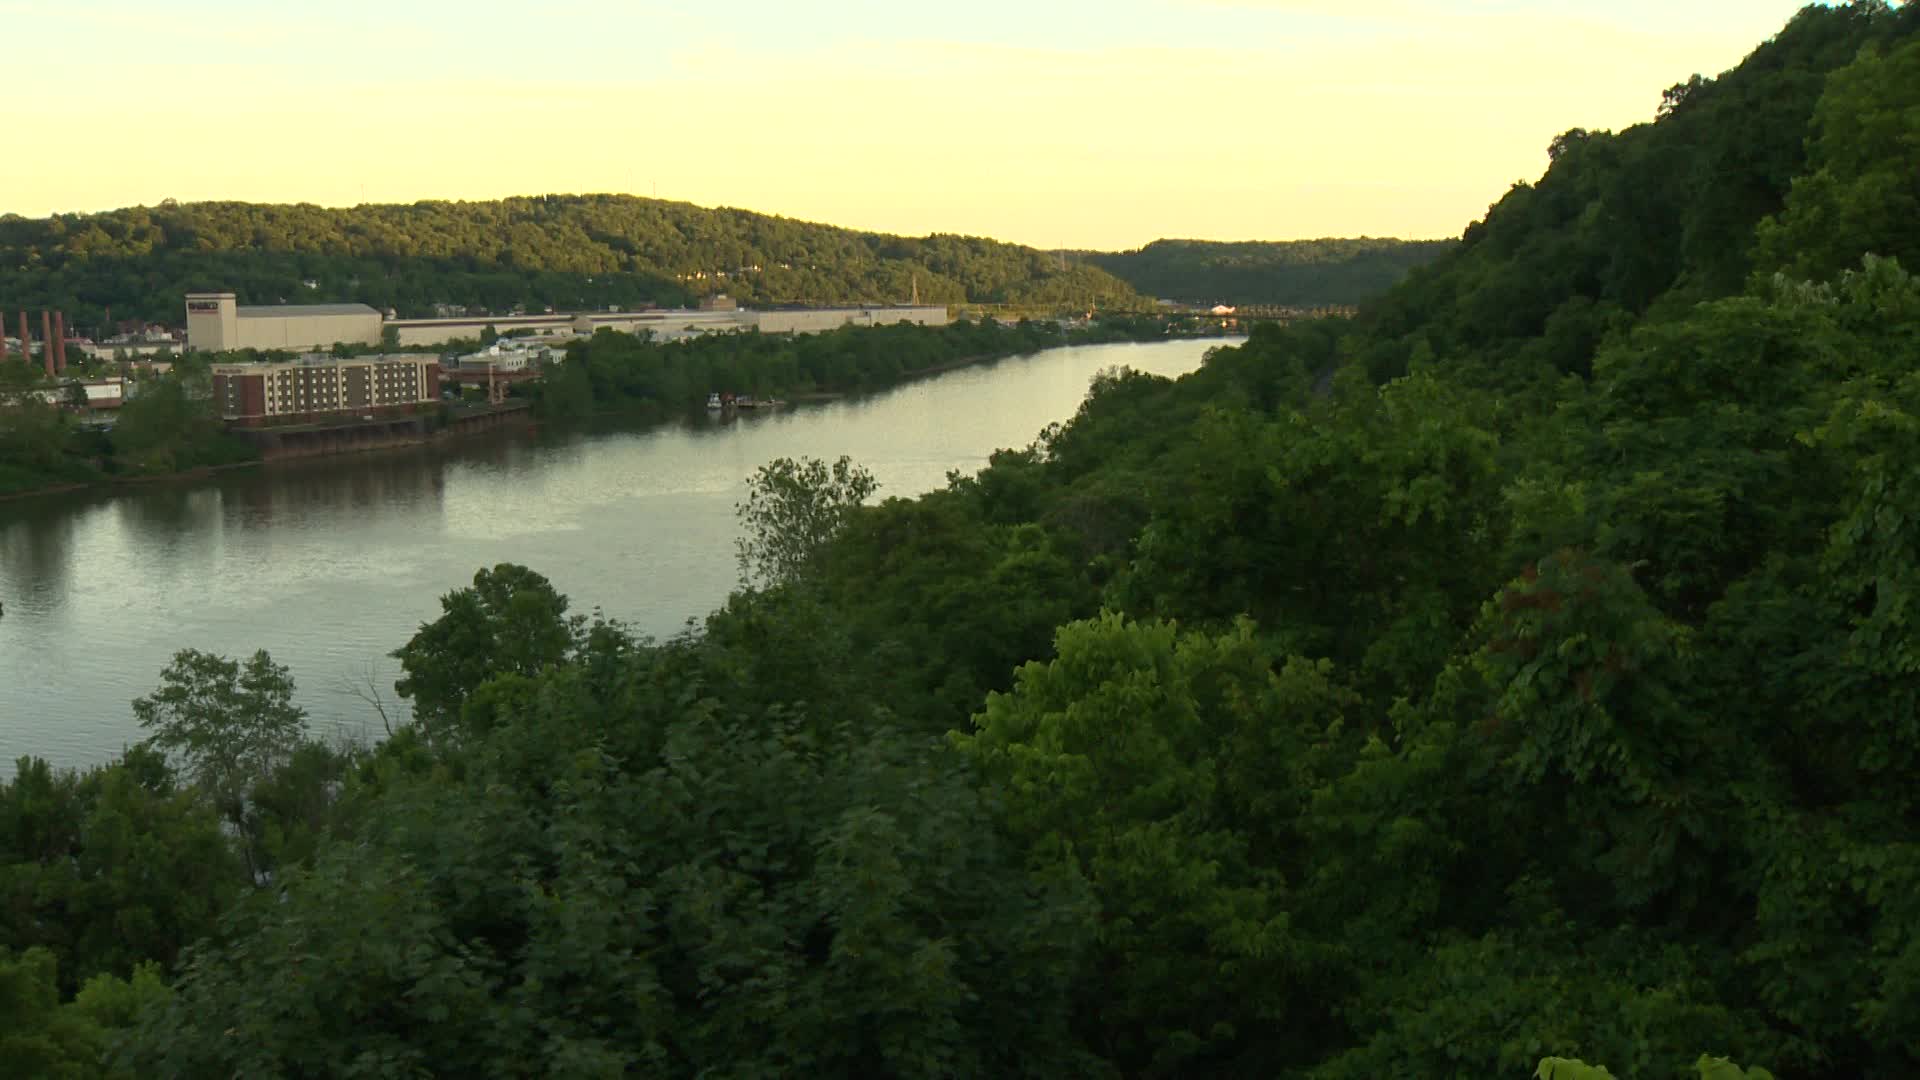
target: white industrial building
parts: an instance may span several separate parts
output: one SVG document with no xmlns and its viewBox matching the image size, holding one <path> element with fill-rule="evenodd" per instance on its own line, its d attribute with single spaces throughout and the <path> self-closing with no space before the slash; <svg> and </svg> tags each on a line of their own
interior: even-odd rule
<svg viewBox="0 0 1920 1080">
<path fill-rule="evenodd" d="M 231 292 L 187 294 L 188 349 L 196 351 L 223 351 L 239 349 L 322 350 L 337 344 L 379 345 L 384 330 L 392 330 L 396 347 L 415 348 L 480 338 L 488 328 L 501 335 L 520 330 L 544 338 L 589 337 L 602 328 L 629 333 L 649 332 L 658 341 L 675 341 L 707 334 L 756 330 L 763 333 L 815 333 L 850 325 L 869 326 L 908 323 L 938 327 L 949 322 L 948 309 L 941 305 L 913 305 L 757 310 L 704 305 L 701 309 L 672 309 L 420 319 L 385 319 L 373 308 L 363 304 L 240 306 Z"/>
<path fill-rule="evenodd" d="M 931 326 L 946 326 L 949 321 L 948 309 L 943 305 L 897 305 L 893 306 L 841 308 L 797 308 L 760 311 L 744 311 L 739 314 L 751 317 L 755 328 L 764 333 L 810 333 L 830 331 L 845 326 L 873 326 L 903 323 Z"/>
<path fill-rule="evenodd" d="M 557 358 L 555 350 L 548 346 L 515 339 L 503 339 L 472 353 L 457 356 L 454 367 L 464 370 L 516 374 L 534 369 Z"/>
<path fill-rule="evenodd" d="M 336 344 L 379 345 L 383 321 L 381 313 L 366 304 L 239 306 L 233 292 L 191 293 L 186 296 L 188 348 L 194 351 L 225 351 L 248 348 L 297 351 L 329 348 Z"/>
</svg>

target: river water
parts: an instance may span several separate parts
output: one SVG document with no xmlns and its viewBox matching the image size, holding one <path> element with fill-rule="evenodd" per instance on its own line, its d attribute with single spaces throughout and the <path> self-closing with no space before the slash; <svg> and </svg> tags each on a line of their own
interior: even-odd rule
<svg viewBox="0 0 1920 1080">
<path fill-rule="evenodd" d="M 1215 339 L 1062 348 L 943 374 L 877 394 L 724 421 L 704 418 L 662 426 L 489 436 L 484 441 L 291 463 L 130 490 L 0 503 L 0 777 L 24 754 L 77 768 L 106 761 L 142 735 L 129 709 L 132 699 L 152 691 L 175 650 L 188 647 L 240 657 L 262 647 L 290 668 L 317 734 L 366 738 L 381 734 L 378 716 L 361 697 L 374 688 L 395 716 L 393 650 L 439 613 L 438 597 L 470 582 L 476 569 L 502 562 L 524 563 L 550 578 L 580 612 L 598 608 L 647 635 L 668 637 L 719 605 L 736 582 L 734 507 L 756 467 L 779 456 L 851 457 L 875 473 L 882 496 L 913 496 L 941 486 L 950 470 L 972 473 L 998 448 L 1027 446 L 1045 425 L 1071 417 L 1095 374 L 1114 365 L 1172 377 L 1196 369 Z"/>
</svg>

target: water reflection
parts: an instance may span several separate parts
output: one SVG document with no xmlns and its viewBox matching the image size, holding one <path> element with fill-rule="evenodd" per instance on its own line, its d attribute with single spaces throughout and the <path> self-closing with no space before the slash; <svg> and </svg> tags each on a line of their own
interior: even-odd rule
<svg viewBox="0 0 1920 1080">
<path fill-rule="evenodd" d="M 340 528 L 367 528 L 400 514 L 421 525 L 430 525 L 442 512 L 445 487 L 444 462 L 430 454 L 403 455 L 390 451 L 381 454 L 291 463 L 284 467 L 260 469 L 222 488 L 221 523 L 233 530 L 263 529 L 295 524 L 321 517 L 334 519 Z"/>
<path fill-rule="evenodd" d="M 25 752 L 68 766 L 103 760 L 137 735 L 127 703 L 152 689 L 174 651 L 185 646 L 239 656 L 264 647 L 294 671 L 301 701 L 322 733 L 379 731 L 378 717 L 346 687 L 373 679 L 392 705 L 393 662 L 385 655 L 438 613 L 438 597 L 469 582 L 476 568 L 510 560 L 541 570 L 583 611 L 598 606 L 646 634 L 668 637 L 721 602 L 735 582 L 733 509 L 752 470 L 776 456 L 852 457 L 874 471 L 885 496 L 909 496 L 939 486 L 950 470 L 974 471 L 999 447 L 1027 445 L 1044 425 L 1073 415 L 1094 372 L 1119 363 L 1166 375 L 1194 369 L 1210 342 L 1068 349 L 952 373 L 875 396 L 809 405 L 717 424 L 704 415 L 644 430 L 608 420 L 584 432 L 521 433 L 430 448 L 312 460 L 114 492 L 0 504 L 0 771 Z"/>
<path fill-rule="evenodd" d="M 133 491 L 115 500 L 112 507 L 118 523 L 141 547 L 169 549 L 215 530 L 220 521 L 224 493 L 216 488 L 182 487 L 172 483 L 163 483 Z"/>
</svg>

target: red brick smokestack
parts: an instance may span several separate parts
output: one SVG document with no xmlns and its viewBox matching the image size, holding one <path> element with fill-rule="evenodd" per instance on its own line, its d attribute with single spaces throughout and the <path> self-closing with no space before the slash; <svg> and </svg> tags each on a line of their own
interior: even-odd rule
<svg viewBox="0 0 1920 1080">
<path fill-rule="evenodd" d="M 54 314 L 54 324 L 55 332 L 54 343 L 56 371 L 63 374 L 66 368 L 66 355 L 65 351 L 66 329 L 64 322 L 64 313 L 57 310 Z"/>
<path fill-rule="evenodd" d="M 43 308 L 41 321 L 42 337 L 42 355 L 45 374 L 50 378 L 55 374 L 51 314 Z"/>
</svg>

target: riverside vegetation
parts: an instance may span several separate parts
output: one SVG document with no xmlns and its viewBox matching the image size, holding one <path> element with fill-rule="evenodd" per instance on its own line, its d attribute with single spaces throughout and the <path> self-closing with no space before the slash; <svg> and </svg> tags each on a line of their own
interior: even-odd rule
<svg viewBox="0 0 1920 1080">
<path fill-rule="evenodd" d="M 1262 329 L 1179 382 L 1111 372 L 1071 421 L 925 498 L 879 501 L 857 464 L 780 461 L 761 468 L 742 507 L 742 588 L 698 630 L 659 644 L 578 614 L 532 569 L 484 568 L 397 652 L 413 717 L 378 746 L 341 750 L 305 741 L 274 662 L 180 655 L 138 710 L 156 741 L 81 775 L 27 761 L 0 793 L 0 1053 L 52 1075 L 603 1075 L 1513 1077 L 1901 1077 L 1920 1071 L 1920 615 L 1920 279 L 1919 8 L 1809 7 L 1732 72 L 1675 86 L 1657 123 L 1618 133 L 1568 133 L 1540 182 L 1516 187 L 1452 250 L 1349 323 Z"/>
</svg>

